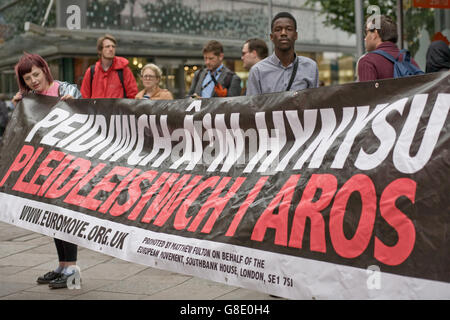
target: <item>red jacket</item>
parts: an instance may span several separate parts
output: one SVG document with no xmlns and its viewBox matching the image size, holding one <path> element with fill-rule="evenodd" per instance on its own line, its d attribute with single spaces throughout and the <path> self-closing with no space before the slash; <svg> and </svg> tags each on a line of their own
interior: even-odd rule
<svg viewBox="0 0 450 320">
<path fill-rule="evenodd" d="M 92 82 L 92 91 L 91 88 L 91 73 L 90 68 L 87 69 L 84 76 L 81 88 L 81 93 L 84 98 L 124 98 L 122 85 L 117 70 L 123 69 L 123 77 L 127 98 L 134 99 L 138 91 L 136 81 L 132 72 L 128 66 L 128 60 L 122 57 L 115 56 L 112 64 L 108 70 L 104 71 L 101 65 L 101 61 L 100 60 L 96 62 L 95 67 L 94 78 Z"/>
<path fill-rule="evenodd" d="M 393 78 L 394 72 L 394 66 L 392 62 L 382 56 L 378 54 L 369 52 L 360 59 L 358 63 L 358 75 L 359 81 L 369 81 L 383 79 Z M 387 41 L 380 44 L 376 49 L 378 50 L 382 50 L 389 54 L 395 58 L 399 55 L 399 48 L 392 42 Z M 411 57 L 411 61 L 415 66 L 419 67 L 415 61 Z"/>
</svg>

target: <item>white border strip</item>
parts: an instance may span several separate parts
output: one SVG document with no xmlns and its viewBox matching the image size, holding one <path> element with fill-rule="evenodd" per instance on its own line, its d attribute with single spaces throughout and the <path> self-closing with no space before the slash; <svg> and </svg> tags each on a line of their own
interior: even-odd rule
<svg viewBox="0 0 450 320">
<path fill-rule="evenodd" d="M 292 299 L 450 299 L 450 283 L 414 278 L 313 260 L 206 240 L 202 240 L 155 232 L 98 218 L 60 207 L 3 193 L 0 193 L 0 202 L 3 208 L 0 212 L 0 220 L 11 224 L 49 236 L 59 238 L 102 253 L 128 261 L 148 266 L 194 276 Z M 18 219 L 24 206 L 50 211 L 85 222 L 86 229 L 74 235 L 48 228 L 45 224 L 28 222 Z M 202 256 L 201 251 L 188 253 L 171 247 L 164 248 L 168 242 L 199 248 L 211 252 L 219 253 L 219 257 L 211 255 L 208 257 Z M 107 242 L 100 238 L 94 243 L 95 238 L 87 239 L 95 233 L 95 226 L 111 229 Z M 116 248 L 110 244 L 115 233 L 120 234 L 128 234 L 123 242 L 123 248 Z M 147 254 L 138 253 L 139 247 L 146 248 L 148 252 L 164 251 L 169 259 L 163 259 Z M 188 264 L 189 261 L 203 262 L 203 267 Z M 210 266 L 218 266 L 218 271 L 205 267 L 205 261 Z M 228 266 L 227 271 L 220 271 L 220 263 Z M 242 256 L 242 261 L 237 261 L 230 258 Z M 159 240 L 150 244 L 149 239 Z M 176 260 L 182 256 L 182 262 Z M 263 279 L 256 279 L 258 274 Z M 224 259 L 224 253 L 229 255 Z M 39 221 L 42 222 L 43 213 Z M 257 258 L 260 263 L 255 263 Z"/>
</svg>

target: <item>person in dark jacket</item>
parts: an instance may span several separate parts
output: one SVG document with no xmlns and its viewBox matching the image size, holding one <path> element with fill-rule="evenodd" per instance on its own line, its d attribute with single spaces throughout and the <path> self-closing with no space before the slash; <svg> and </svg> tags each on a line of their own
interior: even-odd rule
<svg viewBox="0 0 450 320">
<path fill-rule="evenodd" d="M 196 72 L 188 94 L 188 96 L 205 98 L 218 97 L 224 97 L 239 96 L 241 93 L 241 79 L 232 71 L 223 65 L 224 54 L 222 45 L 219 41 L 211 40 L 203 47 L 203 54 L 205 65 L 206 67 Z"/>
<path fill-rule="evenodd" d="M 8 108 L 6 104 L 3 100 L 0 100 L 0 143 L 2 140 L 3 134 L 9 121 L 8 110 Z"/>
<path fill-rule="evenodd" d="M 435 72 L 450 70 L 450 50 L 448 45 L 442 40 L 438 40 L 431 43 L 427 51 L 426 58 L 426 73 L 430 73 Z"/>
</svg>

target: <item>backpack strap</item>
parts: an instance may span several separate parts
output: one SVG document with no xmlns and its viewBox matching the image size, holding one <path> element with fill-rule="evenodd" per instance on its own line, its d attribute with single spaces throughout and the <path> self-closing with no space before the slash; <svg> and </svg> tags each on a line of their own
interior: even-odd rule
<svg viewBox="0 0 450 320">
<path fill-rule="evenodd" d="M 127 98 L 125 86 L 124 84 L 123 69 L 118 69 L 117 72 L 122 85 L 123 89 L 124 98 Z"/>
<path fill-rule="evenodd" d="M 200 77 L 201 72 L 202 74 L 203 69 L 200 69 L 195 75 L 194 80 L 193 78 L 194 87 L 193 85 L 194 90 L 194 94 Z"/>
<path fill-rule="evenodd" d="M 123 88 L 123 92 L 124 98 L 127 98 L 126 91 L 124 83 L 123 69 L 118 69 L 117 72 Z M 91 97 L 92 95 L 92 85 L 95 72 L 95 65 L 91 65 L 90 68 L 90 79 Z"/>
<path fill-rule="evenodd" d="M 234 74 L 233 72 L 229 72 L 225 77 L 224 82 L 224 87 L 228 89 L 229 88 L 231 84 L 232 78 Z"/>
<path fill-rule="evenodd" d="M 370 52 L 373 53 L 380 55 L 384 57 L 393 63 L 395 63 L 397 60 L 391 55 L 382 50 L 377 50 Z"/>
<path fill-rule="evenodd" d="M 403 61 L 410 63 L 411 61 L 411 57 L 409 51 L 405 50 L 407 49 L 403 49 L 399 51 L 399 55 L 395 58 L 391 55 L 382 50 L 376 50 L 371 52 L 371 53 L 375 53 L 381 55 L 387 59 L 394 63 L 401 60 L 398 59 L 402 56 L 403 56 Z"/>
<path fill-rule="evenodd" d="M 88 98 L 92 97 L 92 86 L 95 70 L 95 65 L 91 65 L 90 68 L 90 97 Z"/>
<path fill-rule="evenodd" d="M 407 49 L 401 49 L 399 53 L 399 58 L 403 53 L 403 61 L 405 61 L 409 63 L 410 63 L 411 58 L 410 55 L 409 51 L 405 50 Z"/>
</svg>

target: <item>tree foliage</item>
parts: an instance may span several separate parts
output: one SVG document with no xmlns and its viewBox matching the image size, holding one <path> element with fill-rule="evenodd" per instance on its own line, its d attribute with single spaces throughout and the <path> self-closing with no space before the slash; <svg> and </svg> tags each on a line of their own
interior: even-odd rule
<svg viewBox="0 0 450 320">
<path fill-rule="evenodd" d="M 306 5 L 312 7 L 318 7 L 321 13 L 325 18 L 325 25 L 333 27 L 347 32 L 353 34 L 355 33 L 355 9 L 354 0 L 307 0 Z M 404 40 L 408 46 L 408 50 L 414 55 L 419 48 L 419 39 L 421 30 L 425 28 L 431 37 L 434 32 L 434 11 L 429 9 L 414 8 L 410 6 L 404 12 Z M 373 13 L 367 13 L 367 10 L 370 5 L 377 5 L 380 9 L 380 13 L 391 17 L 396 20 L 396 0 L 363 0 L 364 14 L 369 16 Z"/>
<path fill-rule="evenodd" d="M 354 0 L 307 0 L 306 5 L 313 7 L 318 4 L 320 4 L 320 11 L 325 17 L 325 25 L 334 27 L 350 33 L 355 33 L 355 5 Z M 371 5 L 377 5 L 380 9 L 380 13 L 394 17 L 395 17 L 395 5 L 392 0 L 363 0 L 365 14 L 367 12 L 367 8 Z"/>
</svg>

